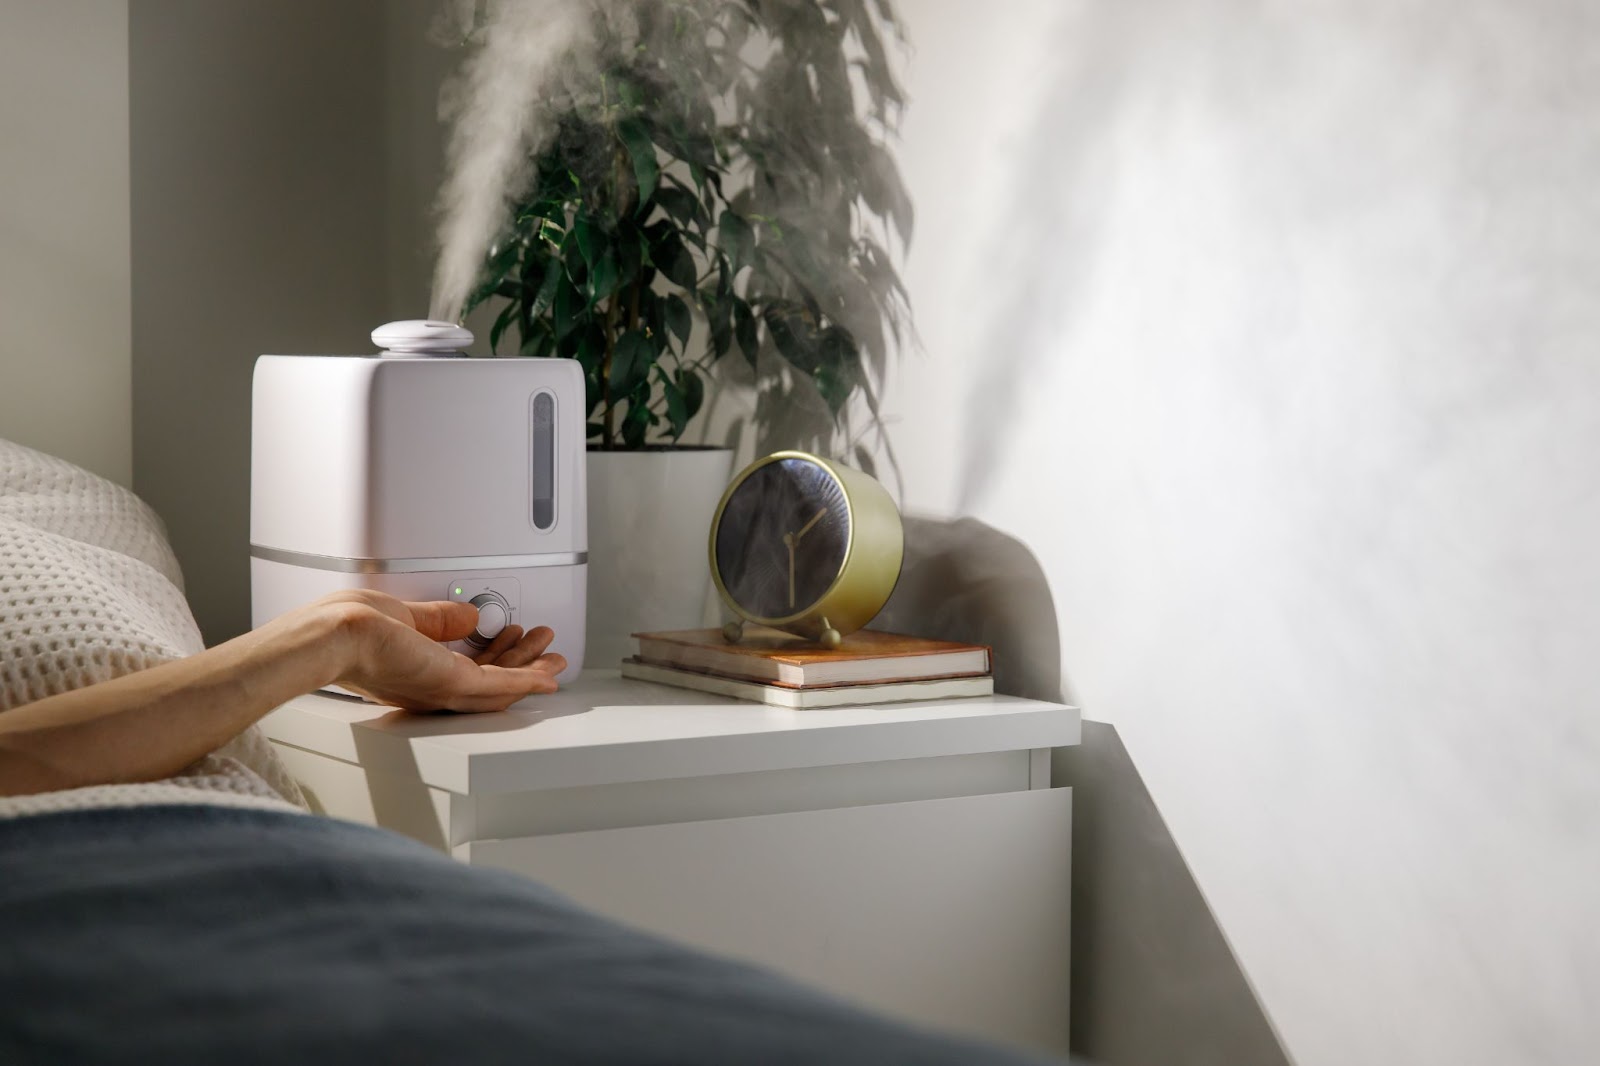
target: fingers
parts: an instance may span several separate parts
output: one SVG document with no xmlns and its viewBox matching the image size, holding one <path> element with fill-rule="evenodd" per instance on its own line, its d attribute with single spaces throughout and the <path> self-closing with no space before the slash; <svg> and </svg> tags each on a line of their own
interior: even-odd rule
<svg viewBox="0 0 1600 1066">
<path fill-rule="evenodd" d="M 531 667 L 548 673 L 552 681 L 552 687 L 549 691 L 555 691 L 558 686 L 554 685 L 555 677 L 567 669 L 567 660 L 558 653 L 548 653 L 540 657 Z"/>
<path fill-rule="evenodd" d="M 531 664 L 543 654 L 555 637 L 550 627 L 539 626 L 524 633 L 520 626 L 508 625 L 484 650 L 473 658 L 478 665 L 494 665 L 507 668 L 521 667 Z"/>
<path fill-rule="evenodd" d="M 550 628 L 541 626 L 530 630 L 510 647 L 493 659 L 479 661 L 506 668 L 514 668 L 526 666 L 534 662 L 542 656 L 554 638 L 554 633 Z"/>
<path fill-rule="evenodd" d="M 474 631 L 478 620 L 478 609 L 471 604 L 449 601 L 432 601 L 428 602 L 408 602 L 404 605 L 410 610 L 412 624 L 418 632 L 435 641 L 463 640 Z"/>
<path fill-rule="evenodd" d="M 390 678 L 386 684 L 362 685 L 344 681 L 345 686 L 376 701 L 409 710 L 446 710 L 460 712 L 484 712 L 504 710 L 529 695 L 558 691 L 556 676 L 567 667 L 566 659 L 558 654 L 547 654 L 524 666 L 511 668 L 492 665 L 480 665 L 457 653 L 447 653 L 455 657 L 455 666 L 448 677 L 423 687 L 394 683 L 397 679 Z"/>
<path fill-rule="evenodd" d="M 508 623 L 486 648 L 473 657 L 476 663 L 483 665 L 495 663 L 506 653 L 515 647 L 523 635 L 523 631 L 520 626 Z"/>
<path fill-rule="evenodd" d="M 559 687 L 555 676 L 567 667 L 564 658 L 552 653 L 525 667 L 507 668 L 490 665 L 476 667 L 477 676 L 470 692 L 459 691 L 442 704 L 441 708 L 466 713 L 502 711 L 529 695 L 554 693 Z"/>
<path fill-rule="evenodd" d="M 450 699 L 442 705 L 448 709 L 467 712 L 503 710 L 529 695 L 552 693 L 558 690 L 557 676 L 567 668 L 567 660 L 557 653 L 536 655 L 524 664 L 513 666 L 498 664 L 477 664 L 465 670 Z M 540 627 L 544 632 L 534 631 L 521 640 L 511 654 L 518 656 L 529 654 L 527 649 L 546 646 L 553 633 L 544 627 Z"/>
<path fill-rule="evenodd" d="M 405 603 L 376 593 L 371 601 L 355 594 L 347 598 L 376 609 L 373 623 L 362 629 L 362 655 L 341 683 L 376 700 L 409 709 L 442 709 L 471 712 L 502 710 L 530 694 L 554 692 L 557 688 L 556 676 L 568 667 L 565 658 L 547 652 L 555 636 L 549 627 L 539 626 L 525 632 L 517 625 L 507 625 L 474 659 L 444 647 L 444 642 L 466 638 L 477 626 L 478 610 L 469 604 L 447 601 Z"/>
</svg>

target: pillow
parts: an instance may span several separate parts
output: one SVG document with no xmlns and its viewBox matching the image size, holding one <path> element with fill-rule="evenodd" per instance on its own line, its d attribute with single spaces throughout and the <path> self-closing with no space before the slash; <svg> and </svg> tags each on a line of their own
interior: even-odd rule
<svg viewBox="0 0 1600 1066">
<path fill-rule="evenodd" d="M 181 573 L 157 514 L 129 490 L 67 462 L 0 439 L 0 711 L 200 652 L 205 646 L 183 595 Z M 217 754 L 243 763 L 279 792 L 298 803 L 299 795 L 281 762 L 254 727 Z"/>
<path fill-rule="evenodd" d="M 158 517 L 130 491 L 64 461 L 0 439 L 0 710 L 126 674 L 202 650 L 203 642 L 181 592 L 181 574 Z"/>
</svg>

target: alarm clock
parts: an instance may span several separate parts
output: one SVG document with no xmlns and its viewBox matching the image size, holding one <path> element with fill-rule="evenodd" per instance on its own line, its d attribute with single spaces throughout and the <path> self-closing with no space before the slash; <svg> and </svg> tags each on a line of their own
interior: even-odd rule
<svg viewBox="0 0 1600 1066">
<path fill-rule="evenodd" d="M 720 500 L 712 521 L 709 540 L 710 569 L 719 596 L 739 619 L 723 628 L 728 641 L 737 643 L 747 622 L 784 630 L 836 649 L 843 637 L 865 626 L 884 606 L 898 581 L 903 559 L 903 532 L 899 513 L 888 491 L 869 475 L 813 454 L 783 450 L 755 461 L 735 476 Z"/>
</svg>

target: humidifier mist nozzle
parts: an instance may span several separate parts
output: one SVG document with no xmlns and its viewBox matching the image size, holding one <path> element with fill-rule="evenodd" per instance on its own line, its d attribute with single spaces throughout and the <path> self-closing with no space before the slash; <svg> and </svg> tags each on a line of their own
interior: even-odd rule
<svg viewBox="0 0 1600 1066">
<path fill-rule="evenodd" d="M 459 324 L 436 320 L 404 320 L 385 324 L 372 331 L 371 339 L 382 351 L 382 355 L 407 356 L 462 356 L 474 339 L 473 333 Z"/>
</svg>

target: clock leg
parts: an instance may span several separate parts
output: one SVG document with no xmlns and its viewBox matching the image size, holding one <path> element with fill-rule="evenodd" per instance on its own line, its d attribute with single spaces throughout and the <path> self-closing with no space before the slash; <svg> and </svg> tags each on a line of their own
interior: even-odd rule
<svg viewBox="0 0 1600 1066">
<path fill-rule="evenodd" d="M 825 617 L 819 620 L 823 628 L 819 638 L 821 644 L 831 650 L 836 649 L 842 644 L 842 636 L 837 630 L 833 628 Z"/>
<path fill-rule="evenodd" d="M 742 640 L 743 632 L 743 622 L 739 620 L 729 622 L 722 627 L 722 633 L 726 642 L 737 644 Z"/>
</svg>

